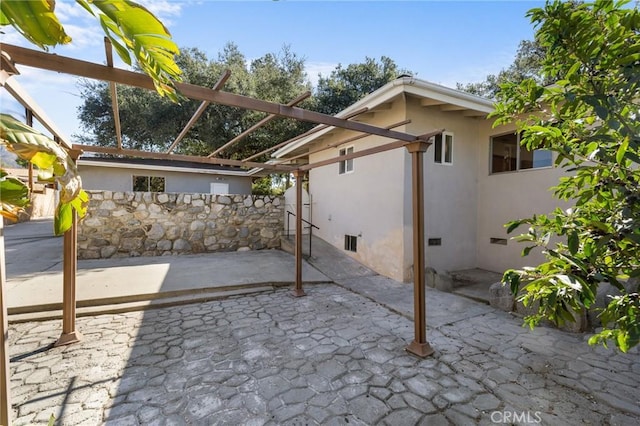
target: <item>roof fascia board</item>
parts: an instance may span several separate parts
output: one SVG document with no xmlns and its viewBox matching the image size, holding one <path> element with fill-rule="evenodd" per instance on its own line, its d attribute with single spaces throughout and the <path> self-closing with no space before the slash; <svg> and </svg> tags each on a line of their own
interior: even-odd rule
<svg viewBox="0 0 640 426">
<path fill-rule="evenodd" d="M 493 102 L 479 97 L 462 92 L 442 86 L 436 85 L 426 82 L 421 82 L 417 85 L 405 85 L 407 93 L 426 98 L 442 101 L 449 104 L 466 108 L 471 110 L 483 112 L 488 114 L 494 111 Z"/>
<path fill-rule="evenodd" d="M 94 161 L 87 159 L 79 159 L 76 163 L 80 166 L 104 167 L 109 168 L 133 169 L 140 170 L 152 170 L 167 171 L 189 173 L 209 174 L 216 175 L 245 176 L 250 176 L 251 172 L 254 169 L 245 172 L 204 169 L 199 169 L 184 167 L 139 164 L 123 163 L 112 162 Z"/>
</svg>

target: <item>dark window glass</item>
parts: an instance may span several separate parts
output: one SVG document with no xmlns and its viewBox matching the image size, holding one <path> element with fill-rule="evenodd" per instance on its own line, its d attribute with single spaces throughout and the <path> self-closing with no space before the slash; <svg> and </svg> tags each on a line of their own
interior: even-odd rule
<svg viewBox="0 0 640 426">
<path fill-rule="evenodd" d="M 133 175 L 133 191 L 138 192 L 165 192 L 165 178 L 156 176 L 137 176 Z"/>
<path fill-rule="evenodd" d="M 515 171 L 517 166 L 518 140 L 518 136 L 515 132 L 511 134 L 509 134 L 492 137 L 491 142 L 491 173 L 498 173 L 510 171 Z"/>
</svg>

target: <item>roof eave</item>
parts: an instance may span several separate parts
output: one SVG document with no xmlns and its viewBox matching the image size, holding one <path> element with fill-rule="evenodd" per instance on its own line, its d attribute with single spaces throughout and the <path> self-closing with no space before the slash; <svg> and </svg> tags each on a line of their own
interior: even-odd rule
<svg viewBox="0 0 640 426">
<path fill-rule="evenodd" d="M 335 117 L 343 117 L 355 111 L 364 107 L 374 108 L 394 98 L 402 93 L 407 93 L 441 101 L 468 109 L 488 114 L 494 111 L 493 101 L 484 98 L 440 85 L 411 77 L 402 77 L 390 82 L 338 113 Z M 276 158 L 281 158 L 334 129 L 329 127 L 292 143 L 274 152 L 272 156 Z"/>
</svg>

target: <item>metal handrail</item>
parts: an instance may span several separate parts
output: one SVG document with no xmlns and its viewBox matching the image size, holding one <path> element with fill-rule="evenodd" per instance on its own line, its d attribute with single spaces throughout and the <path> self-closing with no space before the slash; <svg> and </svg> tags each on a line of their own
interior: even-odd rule
<svg viewBox="0 0 640 426">
<path fill-rule="evenodd" d="M 313 228 L 320 229 L 319 227 L 303 218 L 300 218 L 302 222 L 303 222 L 309 225 L 309 226 L 305 227 L 310 230 L 309 235 L 309 257 L 311 257 L 312 237 Z M 295 217 L 296 217 L 296 214 L 288 210 L 287 211 L 287 238 L 291 237 L 290 236 L 290 229 L 289 224 L 290 220 L 289 220 L 291 215 Z"/>
<path fill-rule="evenodd" d="M 303 218 L 301 218 L 302 222 L 306 223 L 312 227 L 317 229 L 319 230 L 320 228 L 314 224 L 308 221 Z M 294 215 L 292 216 L 296 217 L 296 214 L 287 210 L 287 214 L 290 215 Z"/>
</svg>

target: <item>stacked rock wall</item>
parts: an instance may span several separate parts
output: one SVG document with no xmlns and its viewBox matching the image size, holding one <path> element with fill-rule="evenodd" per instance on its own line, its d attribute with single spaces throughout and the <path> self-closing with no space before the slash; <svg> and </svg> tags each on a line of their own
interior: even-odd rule
<svg viewBox="0 0 640 426">
<path fill-rule="evenodd" d="M 283 227 L 283 200 L 279 197 L 244 195 L 228 195 L 89 191 L 90 201 L 87 216 L 80 222 L 78 232 L 78 258 L 89 259 L 117 257 L 169 255 L 223 251 L 252 250 L 280 247 L 280 238 Z"/>
</svg>

